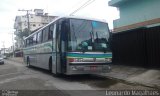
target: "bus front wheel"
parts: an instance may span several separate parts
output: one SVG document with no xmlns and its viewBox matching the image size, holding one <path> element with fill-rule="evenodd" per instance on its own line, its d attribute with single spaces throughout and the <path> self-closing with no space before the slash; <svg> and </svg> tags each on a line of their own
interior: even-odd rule
<svg viewBox="0 0 160 96">
<path fill-rule="evenodd" d="M 52 58 L 50 56 L 49 63 L 49 71 L 52 72 Z"/>
<path fill-rule="evenodd" d="M 30 67 L 30 61 L 28 57 L 27 60 L 27 67 Z"/>
</svg>

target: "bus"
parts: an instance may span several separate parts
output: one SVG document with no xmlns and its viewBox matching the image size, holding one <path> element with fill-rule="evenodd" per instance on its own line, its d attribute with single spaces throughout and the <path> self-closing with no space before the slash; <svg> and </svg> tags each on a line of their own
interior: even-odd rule
<svg viewBox="0 0 160 96">
<path fill-rule="evenodd" d="M 110 34 L 108 26 L 108 24 L 102 20 L 91 19 L 87 18 L 83 18 L 71 16 L 67 16 L 65 17 L 59 17 L 52 21 L 52 22 L 41 28 L 27 37 L 25 38 L 24 43 L 25 41 L 25 46 L 23 49 L 24 57 L 24 61 L 27 65 L 28 67 L 32 66 L 41 68 L 46 69 L 53 73 L 54 74 L 63 74 L 67 75 L 82 74 L 90 74 L 110 72 L 111 68 L 110 65 L 112 62 L 112 54 L 109 41 L 110 41 Z"/>
</svg>

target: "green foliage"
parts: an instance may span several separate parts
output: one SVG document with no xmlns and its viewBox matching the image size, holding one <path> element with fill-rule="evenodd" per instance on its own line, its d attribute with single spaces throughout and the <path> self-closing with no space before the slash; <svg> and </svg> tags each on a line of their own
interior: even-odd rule
<svg viewBox="0 0 160 96">
<path fill-rule="evenodd" d="M 29 33 L 30 30 L 26 28 L 21 32 L 18 32 L 17 36 L 22 39 L 24 38 L 22 37 L 26 37 L 30 34 Z"/>
</svg>

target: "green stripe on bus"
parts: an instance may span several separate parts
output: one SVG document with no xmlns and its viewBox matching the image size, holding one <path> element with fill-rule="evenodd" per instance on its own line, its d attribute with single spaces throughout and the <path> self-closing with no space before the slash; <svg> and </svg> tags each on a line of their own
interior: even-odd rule
<svg viewBox="0 0 160 96">
<path fill-rule="evenodd" d="M 112 58 L 112 54 L 85 54 L 81 53 L 83 54 L 79 53 L 67 53 L 67 58 Z"/>
</svg>

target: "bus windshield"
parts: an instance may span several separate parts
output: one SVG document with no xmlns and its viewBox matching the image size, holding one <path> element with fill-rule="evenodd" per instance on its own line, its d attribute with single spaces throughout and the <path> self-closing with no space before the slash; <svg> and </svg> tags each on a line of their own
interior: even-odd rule
<svg viewBox="0 0 160 96">
<path fill-rule="evenodd" d="M 104 51 L 102 52 L 110 51 L 109 46 L 108 40 L 109 38 L 109 31 L 107 23 L 103 23 L 103 22 L 87 20 L 79 19 L 70 19 L 70 29 L 69 36 L 68 51 L 82 51 L 86 52 L 91 51 Z"/>
</svg>

